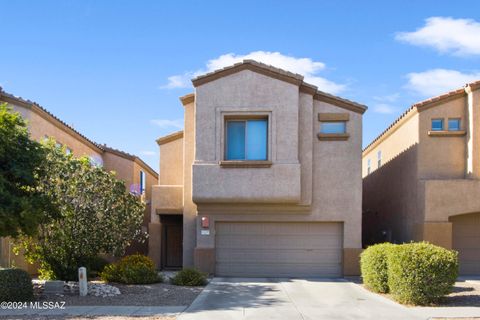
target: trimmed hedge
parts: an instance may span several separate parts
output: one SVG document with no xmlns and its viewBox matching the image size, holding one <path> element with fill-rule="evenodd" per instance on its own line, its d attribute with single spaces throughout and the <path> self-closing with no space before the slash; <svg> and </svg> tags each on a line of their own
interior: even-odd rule
<svg viewBox="0 0 480 320">
<path fill-rule="evenodd" d="M 207 284 L 207 281 L 206 274 L 199 271 L 193 268 L 185 268 L 177 273 L 172 279 L 172 283 L 175 285 L 182 286 L 203 286 Z"/>
<path fill-rule="evenodd" d="M 116 282 L 130 284 L 146 284 L 160 282 L 164 279 L 159 275 L 155 268 L 154 263 L 149 257 L 138 254 L 123 257 L 119 262 L 107 265 L 100 274 L 101 279 L 107 282 Z"/>
<path fill-rule="evenodd" d="M 19 269 L 12 268 L 14 269 L 0 269 L 0 301 L 13 302 L 24 302 L 33 300 L 33 289 L 32 280 L 30 276 L 26 271 Z"/>
<path fill-rule="evenodd" d="M 372 245 L 362 252 L 360 259 L 361 272 L 363 280 L 363 282 L 368 289 L 378 293 L 386 293 L 389 291 L 388 284 L 388 268 L 387 261 L 390 250 L 394 245 L 390 243 L 383 243 L 381 244 Z"/>
<path fill-rule="evenodd" d="M 424 242 L 398 245 L 391 248 L 391 254 L 388 255 L 388 285 L 391 293 L 396 300 L 402 303 L 407 304 L 423 305 L 433 303 L 438 301 L 438 299 L 450 293 L 458 275 L 458 264 L 457 251 L 449 250 Z"/>
</svg>

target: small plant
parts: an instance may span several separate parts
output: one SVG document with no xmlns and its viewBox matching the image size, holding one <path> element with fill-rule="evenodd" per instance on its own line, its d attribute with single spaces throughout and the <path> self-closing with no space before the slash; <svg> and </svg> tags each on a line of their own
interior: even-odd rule
<svg viewBox="0 0 480 320">
<path fill-rule="evenodd" d="M 362 252 L 360 262 L 363 282 L 367 288 L 375 292 L 382 293 L 386 293 L 389 291 L 388 284 L 388 269 L 387 260 L 389 252 L 394 245 L 390 243 L 381 243 L 383 244 L 372 245 Z"/>
<path fill-rule="evenodd" d="M 107 282 L 117 282 L 129 284 L 146 284 L 164 281 L 162 277 L 158 275 L 153 262 L 150 258 L 139 254 L 123 257 L 119 262 L 107 265 L 100 274 L 101 279 Z"/>
<path fill-rule="evenodd" d="M 0 301 L 17 302 L 24 302 L 33 300 L 33 288 L 31 278 L 29 274 L 25 271 L 20 269 L 0 269 Z"/>
<path fill-rule="evenodd" d="M 424 305 L 436 302 L 442 297 L 450 293 L 454 283 L 458 275 L 458 264 L 457 251 L 449 250 L 424 242 L 419 243 L 412 243 L 400 245 L 393 247 L 391 252 L 388 256 L 388 283 L 390 291 L 394 298 L 401 303 L 407 304 Z"/>
<path fill-rule="evenodd" d="M 100 277 L 103 281 L 108 282 L 120 282 L 121 280 L 119 272 L 118 265 L 114 263 L 106 265 L 103 270 L 100 274 Z"/>
<path fill-rule="evenodd" d="M 177 273 L 172 279 L 172 283 L 175 285 L 182 286 L 203 286 L 207 284 L 207 281 L 206 274 L 192 268 L 185 268 Z"/>
</svg>

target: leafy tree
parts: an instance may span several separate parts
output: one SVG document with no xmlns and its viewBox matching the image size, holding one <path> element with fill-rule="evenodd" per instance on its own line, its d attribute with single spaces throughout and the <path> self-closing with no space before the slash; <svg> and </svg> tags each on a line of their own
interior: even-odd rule
<svg viewBox="0 0 480 320">
<path fill-rule="evenodd" d="M 46 143 L 47 157 L 46 166 L 47 174 L 40 181 L 38 189 L 47 196 L 55 200 L 60 212 L 60 217 L 41 225 L 35 238 L 26 237 L 22 239 L 20 247 L 25 248 L 25 255 L 29 260 L 40 262 L 42 277 L 67 280 L 75 280 L 77 276 L 77 269 L 81 266 L 86 266 L 101 253 L 112 254 L 118 256 L 123 254 L 126 247 L 135 240 L 143 238 L 141 227 L 144 211 L 144 206 L 139 197 L 127 193 L 123 182 L 118 180 L 113 172 L 107 172 L 100 167 L 92 165 L 87 157 L 75 158 L 63 149 L 56 147 L 54 141 L 50 141 Z"/>
<path fill-rule="evenodd" d="M 45 222 L 47 216 L 55 216 L 56 210 L 50 199 L 36 188 L 38 184 L 38 177 L 44 174 L 45 153 L 40 143 L 30 140 L 26 124 L 22 117 L 5 104 L 0 104 L 0 230 L 0 237 L 9 236 L 16 237 L 20 234 L 34 235 L 39 224 Z"/>
</svg>

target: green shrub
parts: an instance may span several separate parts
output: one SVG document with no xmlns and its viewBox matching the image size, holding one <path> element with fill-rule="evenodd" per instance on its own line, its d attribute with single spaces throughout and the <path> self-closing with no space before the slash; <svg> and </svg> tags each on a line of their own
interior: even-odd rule
<svg viewBox="0 0 480 320">
<path fill-rule="evenodd" d="M 89 278 L 92 277 L 97 277 L 109 263 L 108 262 L 108 261 L 103 258 L 99 256 L 98 256 L 91 258 L 87 261 L 85 266 L 86 266 Z"/>
<path fill-rule="evenodd" d="M 391 248 L 396 245 L 389 243 L 383 243 L 368 247 L 367 249 L 362 252 L 360 259 L 361 273 L 363 281 L 366 287 L 375 292 L 382 293 L 388 293 L 388 271 L 387 258 Z"/>
<path fill-rule="evenodd" d="M 26 271 L 19 269 L 0 269 L 0 301 L 20 302 L 31 301 L 33 300 L 33 290 L 32 281 L 30 275 Z"/>
<path fill-rule="evenodd" d="M 150 258 L 139 254 L 127 256 L 116 263 L 107 265 L 100 274 L 101 279 L 107 282 L 117 282 L 129 284 L 143 284 L 159 282 L 163 280 L 161 276 L 158 275 L 153 262 Z"/>
<path fill-rule="evenodd" d="M 205 274 L 195 269 L 191 268 L 185 268 L 177 273 L 172 279 L 172 283 L 175 285 L 182 286 L 202 286 L 207 284 L 207 279 Z"/>
<path fill-rule="evenodd" d="M 440 298 L 450 293 L 454 283 L 458 275 L 458 266 L 457 251 L 449 250 L 424 242 L 419 243 L 412 243 L 395 246 L 391 250 L 391 254 L 388 255 L 388 283 L 390 291 L 394 298 L 399 302 L 407 304 L 423 305 L 436 302 Z"/>
<path fill-rule="evenodd" d="M 106 265 L 103 270 L 100 274 L 100 277 L 103 281 L 108 282 L 120 282 L 121 280 L 118 265 L 114 263 Z"/>
</svg>

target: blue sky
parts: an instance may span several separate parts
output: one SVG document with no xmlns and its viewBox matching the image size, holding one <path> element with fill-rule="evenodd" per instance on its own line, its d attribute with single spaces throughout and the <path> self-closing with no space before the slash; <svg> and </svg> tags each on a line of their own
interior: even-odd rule
<svg viewBox="0 0 480 320">
<path fill-rule="evenodd" d="M 183 110 L 177 98 L 192 91 L 188 77 L 245 57 L 255 57 L 268 63 L 302 73 L 321 89 L 370 106 L 364 117 L 364 146 L 368 143 L 412 103 L 460 86 L 469 81 L 480 78 L 480 2 L 472 1 L 465 5 L 450 1 L 182 1 L 163 2 L 159 1 L 10 1 L 0 0 L 1 23 L 0 84 L 6 91 L 37 102 L 93 140 L 139 155 L 157 171 L 159 154 L 155 138 L 180 129 Z"/>
</svg>

